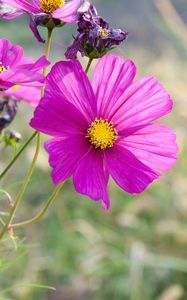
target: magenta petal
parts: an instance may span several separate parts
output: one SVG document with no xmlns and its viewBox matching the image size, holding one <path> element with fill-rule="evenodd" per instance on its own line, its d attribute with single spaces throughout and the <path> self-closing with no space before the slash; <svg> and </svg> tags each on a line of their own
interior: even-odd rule
<svg viewBox="0 0 187 300">
<path fill-rule="evenodd" d="M 130 151 L 123 147 L 118 145 L 114 145 L 110 150 L 105 151 L 106 165 L 109 172 L 117 184 L 124 190 L 129 193 L 133 194 L 137 194 L 143 192 L 150 183 L 154 180 L 159 177 L 159 174 L 152 170 L 136 158 Z"/>
<path fill-rule="evenodd" d="M 21 87 L 16 87 L 10 88 L 1 94 L 9 96 L 14 96 L 16 99 L 21 100 L 26 102 L 30 105 L 34 107 L 35 107 L 38 105 L 41 98 L 40 93 L 41 95 L 41 88 L 39 87 L 31 87 L 19 86 Z"/>
<path fill-rule="evenodd" d="M 17 45 L 13 46 L 12 44 L 11 47 L 12 48 L 7 49 L 6 57 L 2 58 L 1 62 L 5 64 L 5 66 L 13 67 L 15 65 L 22 59 L 24 52 L 23 53 L 23 48 Z"/>
<path fill-rule="evenodd" d="M 21 60 L 23 56 L 23 48 L 17 45 L 12 45 L 10 41 L 6 39 L 2 38 L 0 38 L 0 63 L 6 67 L 11 67 Z"/>
<path fill-rule="evenodd" d="M 52 14 L 53 18 L 61 20 L 68 23 L 72 23 L 76 22 L 78 18 L 78 14 L 77 12 L 79 8 L 83 2 L 83 0 L 72 0 L 70 1 L 58 9 L 53 12 Z"/>
<path fill-rule="evenodd" d="M 75 136 L 74 138 L 70 138 L 64 139 L 61 138 L 57 139 L 53 139 L 45 143 L 45 148 L 49 154 L 49 163 L 50 165 L 53 169 L 51 176 L 55 184 L 58 184 L 72 176 L 73 173 L 79 160 L 87 153 L 89 149 L 89 145 L 86 142 L 84 138 L 80 137 L 76 138 Z"/>
<path fill-rule="evenodd" d="M 93 81 L 93 89 L 96 95 L 98 111 L 98 115 L 104 117 L 108 117 L 109 113 L 114 105 L 123 94 L 128 86 L 131 84 L 136 74 L 136 68 L 133 62 L 129 60 L 125 60 L 122 57 L 109 54 L 100 59 L 95 68 L 92 83 Z"/>
<path fill-rule="evenodd" d="M 19 70 L 23 69 L 24 70 L 29 70 L 33 72 L 40 71 L 45 67 L 49 66 L 50 64 L 50 63 L 46 58 L 45 56 L 41 56 L 38 60 L 34 62 L 32 61 L 29 62 L 29 60 L 33 60 L 31 59 L 25 58 L 21 60 L 19 65 L 18 65 L 15 67 Z"/>
<path fill-rule="evenodd" d="M 114 123 L 119 133 L 122 130 L 130 127 L 146 125 L 168 113 L 171 111 L 173 104 L 168 94 L 161 84 L 153 77 L 145 77 L 135 82 L 126 89 L 126 91 L 120 99 L 116 103 L 111 111 L 109 119 Z"/>
<path fill-rule="evenodd" d="M 1 80 L 1 77 L 0 79 L 0 88 L 3 89 L 7 89 L 13 86 L 14 84 L 10 82 L 4 81 Z"/>
<path fill-rule="evenodd" d="M 0 73 L 0 85 L 3 89 L 3 87 L 10 87 L 16 84 L 24 85 L 29 86 L 39 86 L 43 85 L 45 81 L 45 77 L 42 75 L 42 71 L 43 67 L 49 66 L 49 62 L 47 61 L 45 56 L 43 56 L 36 61 L 32 59 L 25 58 L 23 54 L 23 48 L 17 45 L 12 45 L 10 41 L 2 38 L 0 41 L 0 64 L 7 69 Z"/>
<path fill-rule="evenodd" d="M 170 169 L 172 165 L 176 162 L 178 148 L 176 144 L 176 136 L 171 128 L 158 124 L 151 124 L 139 129 L 131 133 L 130 129 L 126 131 L 128 135 L 123 138 L 119 143 L 129 150 L 143 163 L 152 169 L 157 170 L 166 171 Z"/>
<path fill-rule="evenodd" d="M 28 1 L 24 0 L 3 0 L 3 2 L 8 4 L 15 8 L 20 9 L 26 12 L 39 13 L 40 11 L 39 7 L 36 7 L 36 6 L 29 3 Z"/>
<path fill-rule="evenodd" d="M 64 61 L 56 63 L 47 77 L 46 89 L 51 91 L 55 90 L 63 95 L 65 99 L 74 104 L 85 117 L 89 122 L 96 117 L 96 103 L 95 98 L 90 82 L 80 64 L 76 59 L 71 61 Z"/>
<path fill-rule="evenodd" d="M 5 82 L 13 84 L 11 85 L 17 84 L 29 86 L 42 86 L 44 83 L 45 79 L 42 74 L 38 73 L 40 72 L 35 72 L 28 70 L 25 69 L 21 70 L 17 69 L 15 70 L 11 69 L 11 70 L 4 71 L 1 75 L 0 73 L 0 80 L 4 81 Z"/>
<path fill-rule="evenodd" d="M 90 149 L 90 150 L 78 163 L 74 174 L 73 175 L 73 180 L 76 191 L 84 195 L 88 196 L 94 200 L 98 201 L 98 200 L 102 199 L 102 205 L 103 209 L 108 210 L 110 206 L 107 190 L 108 178 L 108 173 L 105 168 L 103 159 L 102 152 L 98 151 L 94 149 Z"/>
<path fill-rule="evenodd" d="M 8 51 L 12 46 L 11 42 L 9 40 L 2 38 L 0 38 L 0 61 L 2 64 L 5 58 L 6 60 L 7 53 Z"/>
<path fill-rule="evenodd" d="M 19 16 L 25 12 L 22 11 L 18 11 L 14 13 L 7 13 L 3 15 L 0 14 L 0 18 L 6 19 L 9 20 L 13 19 Z"/>
<path fill-rule="evenodd" d="M 40 7 L 40 0 L 30 0 L 30 2 L 33 6 L 38 7 Z"/>
<path fill-rule="evenodd" d="M 86 135 L 86 131 L 88 124 L 78 109 L 71 103 L 65 99 L 62 94 L 55 93 L 55 89 L 51 94 L 45 90 L 45 95 L 44 95 L 34 113 L 34 116 L 31 121 L 30 125 L 37 130 L 52 136 L 57 137 L 68 137 L 73 136 Z"/>
<path fill-rule="evenodd" d="M 17 17 L 23 13 L 24 12 L 23 10 L 19 10 L 4 2 L 0 1 L 0 18 L 8 19 L 12 19 Z"/>
</svg>

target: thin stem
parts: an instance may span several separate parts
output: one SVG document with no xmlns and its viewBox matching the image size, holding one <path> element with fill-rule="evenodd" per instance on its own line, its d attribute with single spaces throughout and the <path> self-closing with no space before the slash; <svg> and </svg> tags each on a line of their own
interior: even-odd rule
<svg viewBox="0 0 187 300">
<path fill-rule="evenodd" d="M 6 222 L 4 227 L 0 233 L 0 241 L 9 227 L 15 214 L 17 208 L 21 200 L 29 182 L 31 178 L 35 165 L 38 156 L 40 145 L 40 133 L 37 133 L 37 141 L 36 148 L 33 160 L 32 161 L 31 165 L 28 172 L 27 176 L 26 176 L 21 188 L 15 200 L 14 205 L 12 209 Z"/>
<path fill-rule="evenodd" d="M 5 226 L 5 224 L 4 220 L 0 217 L 0 221 L 3 226 Z"/>
<path fill-rule="evenodd" d="M 64 182 L 63 182 L 57 186 L 53 192 L 51 196 L 48 200 L 46 204 L 39 214 L 38 214 L 34 217 L 30 219 L 19 223 L 14 224 L 10 225 L 14 228 L 17 227 L 20 227 L 32 224 L 40 220 L 45 214 L 54 201 L 59 192 L 60 191 L 64 184 Z"/>
<path fill-rule="evenodd" d="M 17 146 L 15 142 L 12 146 L 11 144 L 12 148 L 12 158 L 13 160 L 16 155 L 17 150 Z"/>
<path fill-rule="evenodd" d="M 93 58 L 89 58 L 89 60 L 87 66 L 85 70 L 86 75 L 87 74 L 90 68 L 91 64 L 93 60 Z"/>
<path fill-rule="evenodd" d="M 47 60 L 49 57 L 51 46 L 51 40 L 52 42 L 51 38 L 53 29 L 49 29 L 48 27 L 48 34 L 46 47 L 45 54 Z M 46 76 L 47 71 L 47 67 L 43 68 L 43 76 Z M 41 97 L 44 95 L 44 91 L 45 87 L 44 85 L 41 89 Z"/>
<path fill-rule="evenodd" d="M 9 193 L 2 189 L 0 189 L 0 192 L 6 195 L 6 196 L 8 200 L 8 205 L 11 207 L 13 207 L 14 203 Z"/>
<path fill-rule="evenodd" d="M 19 157 L 21 154 L 30 143 L 35 137 L 37 134 L 36 130 L 27 141 L 21 148 L 17 153 L 15 156 L 9 163 L 0 175 L 0 180 L 2 179 L 11 167 Z"/>
</svg>

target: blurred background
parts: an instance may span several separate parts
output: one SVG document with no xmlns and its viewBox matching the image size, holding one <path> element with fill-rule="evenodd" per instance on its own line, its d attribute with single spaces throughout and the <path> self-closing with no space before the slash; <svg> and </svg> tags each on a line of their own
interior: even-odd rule
<svg viewBox="0 0 187 300">
<path fill-rule="evenodd" d="M 111 181 L 110 187 L 111 209 L 107 214 L 103 212 L 99 203 L 95 203 L 87 198 L 75 193 L 71 181 L 68 181 L 45 218 L 39 223 L 14 231 L 14 239 L 6 237 L 0 248 L 0 300 L 143 300 L 187 300 L 187 136 L 186 132 L 187 126 L 187 0 L 170 0 L 116 0 L 93 0 L 100 15 L 107 19 L 113 27 L 129 31 L 129 40 L 113 52 L 134 60 L 139 68 L 138 77 L 149 74 L 158 78 L 170 93 L 174 102 L 173 112 L 160 121 L 173 127 L 177 135 L 180 149 L 178 161 L 172 170 L 155 182 L 140 196 L 132 196 L 125 193 Z M 16 221 L 21 221 L 36 215 L 43 206 L 53 189 L 50 177 L 47 154 L 42 149 L 34 175 L 16 216 Z M 0 20 L 0 36 L 11 39 L 12 43 L 18 43 L 25 47 L 26 54 L 37 57 L 44 52 L 44 46 L 36 42 L 28 27 L 28 17 L 23 16 L 11 21 Z M 26 173 L 33 156 L 34 144 L 25 152 L 6 177 L 0 187 L 6 189 L 14 198 Z M 62 29 L 55 29 L 51 56 L 52 62 L 63 59 L 63 54 L 72 39 L 72 33 L 76 33 L 75 26 L 67 25 Z M 24 142 L 32 132 L 28 125 L 33 109 L 21 103 L 19 113 L 9 128 L 21 132 Z M 11 149 L 3 148 L 0 153 L 1 157 L 0 170 L 4 168 L 11 156 Z M 9 211 L 5 195 L 0 193 L 0 215 Z M 41 32 L 44 36 L 46 32 L 41 28 Z M 85 66 L 87 59 L 81 60 Z"/>
</svg>

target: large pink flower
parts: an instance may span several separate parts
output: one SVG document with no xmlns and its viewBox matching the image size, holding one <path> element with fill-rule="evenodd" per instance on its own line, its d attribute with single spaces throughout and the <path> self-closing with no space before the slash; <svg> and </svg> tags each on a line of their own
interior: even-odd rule
<svg viewBox="0 0 187 300">
<path fill-rule="evenodd" d="M 161 175 L 160 171 L 169 170 L 176 160 L 177 148 L 175 135 L 170 128 L 153 122 L 153 121 L 170 112 L 172 108 L 172 102 L 168 94 L 159 82 L 152 77 L 144 77 L 140 80 L 134 81 L 136 70 L 134 63 L 119 56 L 105 55 L 98 63 L 94 71 L 92 87 L 78 60 L 56 63 L 47 78 L 45 95 L 36 109 L 31 123 L 31 127 L 54 137 L 44 145 L 49 154 L 49 163 L 53 169 L 52 174 L 53 183 L 58 184 L 73 175 L 73 184 L 77 192 L 88 196 L 95 200 L 102 200 L 103 208 L 108 209 L 110 205 L 107 190 L 109 174 L 119 186 L 127 192 L 133 194 L 141 193 L 150 183 Z"/>
<path fill-rule="evenodd" d="M 10 41 L 2 38 L 0 41 L 0 89 L 6 89 L 11 87 L 15 85 L 15 84 L 27 86 L 40 86 L 44 84 L 45 79 L 41 72 L 42 68 L 48 66 L 49 63 L 43 55 L 40 59 L 36 60 L 38 61 L 33 61 L 33 59 L 29 59 L 24 57 L 24 52 L 23 48 L 17 45 L 12 45 Z"/>
</svg>

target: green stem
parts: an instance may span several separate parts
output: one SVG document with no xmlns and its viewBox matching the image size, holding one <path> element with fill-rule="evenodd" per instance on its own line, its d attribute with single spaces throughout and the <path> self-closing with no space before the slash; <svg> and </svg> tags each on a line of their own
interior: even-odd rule
<svg viewBox="0 0 187 300">
<path fill-rule="evenodd" d="M 37 132 L 34 132 L 31 136 L 27 141 L 21 148 L 17 153 L 15 156 L 6 167 L 0 175 L 0 181 L 3 178 L 11 167 L 19 157 L 25 149 L 35 137 L 37 134 Z"/>
<path fill-rule="evenodd" d="M 13 207 L 14 204 L 12 199 L 8 192 L 4 191 L 6 190 L 0 189 L 0 192 L 6 195 L 6 196 L 8 200 L 8 205 L 11 207 Z"/>
<path fill-rule="evenodd" d="M 37 141 L 36 148 L 33 160 L 32 161 L 31 165 L 28 172 L 27 176 L 26 176 L 21 188 L 15 200 L 14 205 L 5 224 L 5 225 L 0 233 L 0 240 L 1 240 L 9 227 L 15 214 L 17 208 L 21 200 L 29 182 L 31 178 L 35 165 L 38 156 L 40 145 L 40 133 L 37 133 Z"/>
<path fill-rule="evenodd" d="M 5 224 L 4 220 L 0 217 L 0 221 L 3 226 L 5 226 Z"/>
<path fill-rule="evenodd" d="M 64 184 L 64 182 L 63 182 L 57 186 L 53 192 L 51 196 L 48 200 L 46 204 L 39 214 L 38 214 L 34 217 L 30 219 L 19 223 L 14 224 L 10 225 L 14 228 L 17 227 L 20 227 L 32 224 L 38 221 L 42 218 L 54 201 L 59 192 L 63 186 Z"/>
<path fill-rule="evenodd" d="M 90 68 L 91 64 L 93 60 L 93 58 L 89 58 L 89 60 L 87 66 L 85 70 L 86 75 L 87 74 Z"/>
<path fill-rule="evenodd" d="M 51 40 L 52 42 L 51 38 L 53 29 L 49 29 L 48 27 L 48 34 L 46 48 L 45 55 L 48 60 L 50 52 L 51 46 Z M 43 68 L 43 76 L 46 76 L 47 71 L 47 67 Z M 44 91 L 45 87 L 44 85 L 41 89 L 41 97 L 44 95 Z"/>
</svg>

